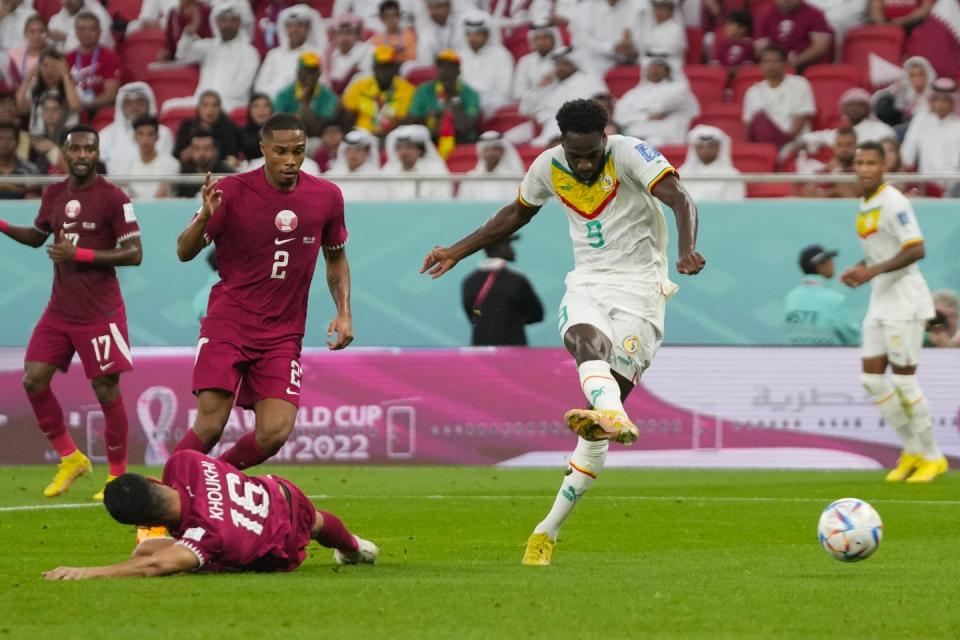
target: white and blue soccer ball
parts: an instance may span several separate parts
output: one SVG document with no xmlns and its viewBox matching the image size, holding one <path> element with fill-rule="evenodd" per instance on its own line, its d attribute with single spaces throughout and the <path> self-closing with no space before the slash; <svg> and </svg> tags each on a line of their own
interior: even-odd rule
<svg viewBox="0 0 960 640">
<path fill-rule="evenodd" d="M 876 510 L 866 501 L 855 498 L 842 498 L 831 503 L 823 511 L 820 517 L 818 527 L 818 538 L 823 550 L 832 557 L 845 562 L 854 562 L 866 559 L 876 551 L 882 539 L 883 525 L 880 517 Z"/>
</svg>

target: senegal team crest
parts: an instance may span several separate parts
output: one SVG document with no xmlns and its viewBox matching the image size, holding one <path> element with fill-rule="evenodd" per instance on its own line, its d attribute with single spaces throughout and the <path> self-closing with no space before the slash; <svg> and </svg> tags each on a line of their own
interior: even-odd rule
<svg viewBox="0 0 960 640">
<path fill-rule="evenodd" d="M 605 174 L 600 177 L 600 187 L 602 191 L 607 192 L 611 191 L 615 185 L 614 179 L 611 175 Z"/>
<path fill-rule="evenodd" d="M 639 348 L 639 340 L 637 336 L 630 335 L 626 337 L 623 341 L 623 348 L 627 353 L 631 355 L 636 354 Z"/>
<path fill-rule="evenodd" d="M 292 210 L 282 210 L 276 215 L 275 224 L 278 230 L 282 232 L 287 233 L 294 231 L 298 225 L 298 217 Z"/>
<path fill-rule="evenodd" d="M 74 199 L 67 202 L 65 206 L 65 213 L 68 218 L 73 219 L 77 218 L 81 212 L 81 205 L 78 200 Z"/>
</svg>

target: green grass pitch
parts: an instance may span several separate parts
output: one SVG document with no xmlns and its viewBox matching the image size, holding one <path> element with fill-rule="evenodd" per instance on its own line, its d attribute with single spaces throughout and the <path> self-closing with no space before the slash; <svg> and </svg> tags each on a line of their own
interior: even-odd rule
<svg viewBox="0 0 960 640">
<path fill-rule="evenodd" d="M 383 468 L 289 467 L 266 469 L 293 479 L 324 508 L 339 513 L 354 531 L 377 542 L 382 547 L 381 565 L 335 568 L 329 551 L 313 544 L 310 557 L 296 573 L 277 575 L 188 575 L 156 579 L 45 583 L 39 573 L 54 566 L 109 563 L 126 557 L 133 545 L 133 529 L 113 523 L 101 507 L 18 510 L 18 506 L 76 504 L 95 491 L 95 482 L 84 479 L 59 500 L 44 500 L 40 492 L 52 469 L 36 467 L 0 468 L 0 638 L 120 639 L 389 638 L 603 638 L 960 638 L 960 478 L 951 474 L 928 486 L 886 485 L 881 473 L 607 470 L 580 504 L 562 532 L 552 567 L 528 568 L 520 565 L 523 543 L 550 505 L 561 478 L 561 471 L 482 468 Z M 844 564 L 829 558 L 817 545 L 815 531 L 820 510 L 831 500 L 849 495 L 869 500 L 885 520 L 884 540 L 877 554 L 862 563 Z"/>
</svg>

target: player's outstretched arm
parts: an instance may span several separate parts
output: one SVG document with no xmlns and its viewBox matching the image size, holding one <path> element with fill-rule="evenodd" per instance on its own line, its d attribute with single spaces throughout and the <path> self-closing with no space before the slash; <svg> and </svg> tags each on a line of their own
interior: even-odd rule
<svg viewBox="0 0 960 640">
<path fill-rule="evenodd" d="M 870 265 L 861 262 L 845 270 L 841 276 L 841 281 L 849 287 L 855 288 L 868 282 L 878 275 L 904 268 L 925 257 L 925 249 L 923 241 L 919 241 L 904 246 L 897 254 L 888 260 Z"/>
<path fill-rule="evenodd" d="M 114 578 L 155 577 L 179 573 L 195 569 L 200 565 L 196 555 L 184 546 L 177 544 L 171 544 L 165 548 L 151 555 L 137 556 L 125 562 L 103 567 L 60 567 L 43 573 L 43 577 L 48 580 L 75 580 L 95 578 Z"/>
<path fill-rule="evenodd" d="M 223 192 L 217 188 L 218 180 L 213 180 L 211 175 L 208 171 L 202 190 L 202 205 L 197 214 L 178 237 L 177 246 L 177 254 L 180 261 L 186 262 L 191 260 L 201 252 L 207 244 L 206 233 L 207 224 L 222 202 Z"/>
<path fill-rule="evenodd" d="M 328 327 L 328 337 L 335 337 L 332 341 L 328 341 L 328 347 L 332 350 L 339 350 L 348 346 L 354 339 L 350 301 L 350 274 L 349 265 L 343 248 L 337 249 L 329 249 L 323 248 L 323 252 L 326 264 L 326 270 L 327 280 L 330 292 L 337 309 L 337 315 Z"/>
<path fill-rule="evenodd" d="M 142 247 L 139 237 L 130 238 L 121 243 L 118 248 L 106 250 L 95 250 L 76 247 L 71 241 L 66 238 L 65 233 L 61 230 L 55 242 L 50 245 L 47 249 L 48 256 L 56 263 L 69 262 L 84 262 L 107 266 L 138 266 L 142 260 Z"/>
<path fill-rule="evenodd" d="M 700 272 L 705 266 L 706 260 L 696 249 L 696 244 L 698 228 L 698 215 L 696 206 L 692 198 L 674 173 L 664 177 L 659 183 L 654 186 L 652 194 L 671 208 L 675 216 L 678 232 L 679 256 L 677 263 L 677 269 L 679 273 L 687 275 L 694 275 Z"/>
<path fill-rule="evenodd" d="M 450 247 L 437 246 L 426 257 L 420 272 L 425 273 L 436 279 L 451 269 L 461 260 L 486 247 L 508 238 L 529 222 L 540 209 L 540 207 L 530 207 L 517 200 L 501 209 L 479 228 Z"/>
<path fill-rule="evenodd" d="M 24 226 L 12 225 L 3 220 L 0 220 L 0 231 L 17 242 L 31 247 L 36 248 L 42 245 L 46 239 L 47 235 L 30 226 Z"/>
</svg>

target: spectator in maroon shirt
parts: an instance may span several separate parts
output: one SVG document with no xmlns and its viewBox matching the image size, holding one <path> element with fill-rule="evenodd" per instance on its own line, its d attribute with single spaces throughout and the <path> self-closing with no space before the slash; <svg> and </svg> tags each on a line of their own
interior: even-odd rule
<svg viewBox="0 0 960 640">
<path fill-rule="evenodd" d="M 92 116 L 100 107 L 114 105 L 120 81 L 120 59 L 113 50 L 99 43 L 101 35 L 100 19 L 92 12 L 82 11 L 75 18 L 75 30 L 80 46 L 66 55 L 66 61 L 76 86 L 77 92 L 88 116 Z"/>
<path fill-rule="evenodd" d="M 210 24 L 211 7 L 197 0 L 179 0 L 179 6 L 171 11 L 167 18 L 164 30 L 164 49 L 159 52 L 158 56 L 159 60 L 173 60 L 179 40 L 183 32 L 192 21 L 197 20 L 196 35 L 201 38 L 212 38 L 213 34 Z"/>
<path fill-rule="evenodd" d="M 774 45 L 788 54 L 787 62 L 800 72 L 806 67 L 814 64 L 827 63 L 832 60 L 833 33 L 821 11 L 801 0 L 774 0 L 774 4 L 759 20 L 755 45 L 758 52 Z"/>
<path fill-rule="evenodd" d="M 903 27 L 908 30 L 920 23 L 930 14 L 934 4 L 934 0 L 870 0 L 869 11 L 869 16 L 872 22 L 879 24 L 889 24 Z"/>
<path fill-rule="evenodd" d="M 756 55 L 752 37 L 753 22 L 749 11 L 732 11 L 726 18 L 722 28 L 716 32 L 709 61 L 713 64 L 718 64 L 725 67 L 732 73 L 743 64 L 753 64 L 756 60 Z"/>
</svg>

